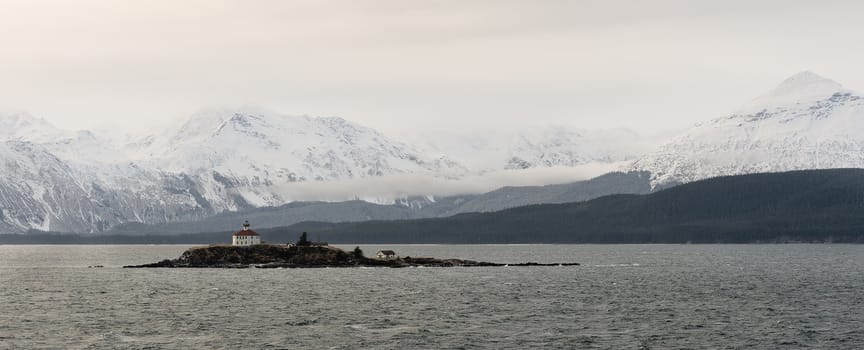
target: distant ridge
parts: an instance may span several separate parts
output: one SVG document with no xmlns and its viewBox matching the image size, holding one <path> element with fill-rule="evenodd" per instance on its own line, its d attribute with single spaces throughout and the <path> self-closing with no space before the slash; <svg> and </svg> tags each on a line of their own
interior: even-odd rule
<svg viewBox="0 0 864 350">
<path fill-rule="evenodd" d="M 423 197 L 406 198 L 393 204 L 376 204 L 358 200 L 339 202 L 296 202 L 276 207 L 265 207 L 218 214 L 198 220 L 154 225 L 134 223 L 120 225 L 107 233 L 132 235 L 149 234 L 170 234 L 217 231 L 232 227 L 245 220 L 251 220 L 259 228 L 286 226 L 304 221 L 337 222 L 355 222 L 375 220 L 400 220 L 451 216 L 456 214 L 468 212 L 489 212 L 526 205 L 548 203 L 563 203 L 583 201 L 611 194 L 643 194 L 651 191 L 649 183 L 650 174 L 643 172 L 624 173 L 614 172 L 587 180 L 555 185 L 506 187 L 483 194 L 427 198 Z"/>
<path fill-rule="evenodd" d="M 833 242 L 864 243 L 864 169 L 829 169 L 756 174 L 719 177 L 690 183 L 645 195 L 613 195 L 578 203 L 533 205 L 486 213 L 467 213 L 444 218 L 392 221 L 372 221 L 352 223 L 332 223 L 306 222 L 285 227 L 259 230 L 266 241 L 286 242 L 296 238 L 298 232 L 306 231 L 332 243 L 486 243 L 714 243 Z M 115 236 L 101 237 L 30 235 L 0 236 L 1 243 L 212 243 L 225 241 L 226 232 L 173 236 Z"/>
<path fill-rule="evenodd" d="M 767 242 L 864 242 L 864 169 L 832 169 L 726 176 L 699 181 L 644 195 L 613 195 L 579 203 L 533 205 L 489 213 L 469 213 L 446 218 L 390 222 L 370 222 L 337 224 L 303 223 L 272 231 L 275 238 L 281 232 L 311 231 L 332 242 L 399 243 L 740 243 Z"/>
</svg>

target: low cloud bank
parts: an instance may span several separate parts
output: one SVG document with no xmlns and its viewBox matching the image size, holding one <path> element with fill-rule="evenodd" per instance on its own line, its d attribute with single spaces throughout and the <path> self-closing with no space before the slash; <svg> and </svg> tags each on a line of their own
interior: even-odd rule
<svg viewBox="0 0 864 350">
<path fill-rule="evenodd" d="M 313 181 L 287 184 L 274 187 L 273 190 L 289 201 L 340 201 L 356 199 L 379 203 L 392 203 L 395 199 L 416 196 L 447 196 L 465 194 L 483 193 L 507 186 L 536 186 L 566 183 L 585 180 L 622 168 L 623 163 L 594 163 L 571 167 L 555 167 L 497 171 L 455 179 L 413 174 L 334 181 Z"/>
</svg>

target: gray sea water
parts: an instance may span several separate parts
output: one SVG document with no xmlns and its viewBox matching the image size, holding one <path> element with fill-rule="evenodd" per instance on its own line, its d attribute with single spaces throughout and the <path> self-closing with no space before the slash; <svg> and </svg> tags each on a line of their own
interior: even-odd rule
<svg viewBox="0 0 864 350">
<path fill-rule="evenodd" d="M 400 255 L 464 258 L 500 262 L 581 262 L 581 267 L 283 269 L 121 269 L 122 265 L 146 263 L 179 256 L 188 246 L 0 246 L 0 348 L 7 349 L 545 349 L 864 349 L 864 245 L 396 245 L 392 246 L 361 246 L 369 255 L 381 248 L 395 249 Z"/>
</svg>

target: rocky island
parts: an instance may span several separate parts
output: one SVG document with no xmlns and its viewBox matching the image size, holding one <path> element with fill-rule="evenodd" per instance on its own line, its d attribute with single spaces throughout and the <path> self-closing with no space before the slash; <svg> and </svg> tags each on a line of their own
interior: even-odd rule
<svg viewBox="0 0 864 350">
<path fill-rule="evenodd" d="M 358 246 L 351 253 L 323 242 L 313 242 L 309 240 L 307 233 L 303 232 L 296 243 L 280 244 L 271 244 L 263 243 L 259 234 L 250 228 L 250 223 L 245 220 L 241 230 L 232 234 L 232 245 L 213 245 L 188 249 L 177 259 L 168 259 L 149 264 L 129 266 L 123 266 L 127 268 L 251 268 L 314 268 L 337 267 L 469 267 L 492 266 L 569 266 L 580 265 L 576 263 L 556 264 L 525 263 L 507 264 L 456 259 L 439 259 L 428 257 L 400 257 L 392 250 L 380 250 L 375 258 L 366 257 Z"/>
<path fill-rule="evenodd" d="M 389 267 L 393 268 L 412 267 L 472 267 L 495 266 L 575 266 L 579 263 L 545 264 L 530 262 L 526 263 L 508 264 L 457 259 L 440 259 L 428 257 L 399 257 L 375 258 L 365 257 L 359 247 L 350 252 L 328 245 L 297 245 L 257 244 L 248 246 L 218 245 L 190 248 L 177 259 L 160 261 L 155 263 L 131 266 L 123 266 L 129 268 L 242 268 L 307 268 L 341 267 Z"/>
</svg>

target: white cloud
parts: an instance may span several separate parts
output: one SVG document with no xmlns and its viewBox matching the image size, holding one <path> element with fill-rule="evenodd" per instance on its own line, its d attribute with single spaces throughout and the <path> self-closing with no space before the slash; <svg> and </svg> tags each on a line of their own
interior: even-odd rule
<svg viewBox="0 0 864 350">
<path fill-rule="evenodd" d="M 427 175 L 401 175 L 320 182 L 311 181 L 282 185 L 272 189 L 289 201 L 319 200 L 326 201 L 339 201 L 357 199 L 381 203 L 390 202 L 394 199 L 412 196 L 445 196 L 465 194 L 483 193 L 506 186 L 535 186 L 564 183 L 586 180 L 621 168 L 624 163 L 599 163 L 568 167 L 556 167 L 498 171 L 455 179 L 440 178 Z"/>
</svg>

